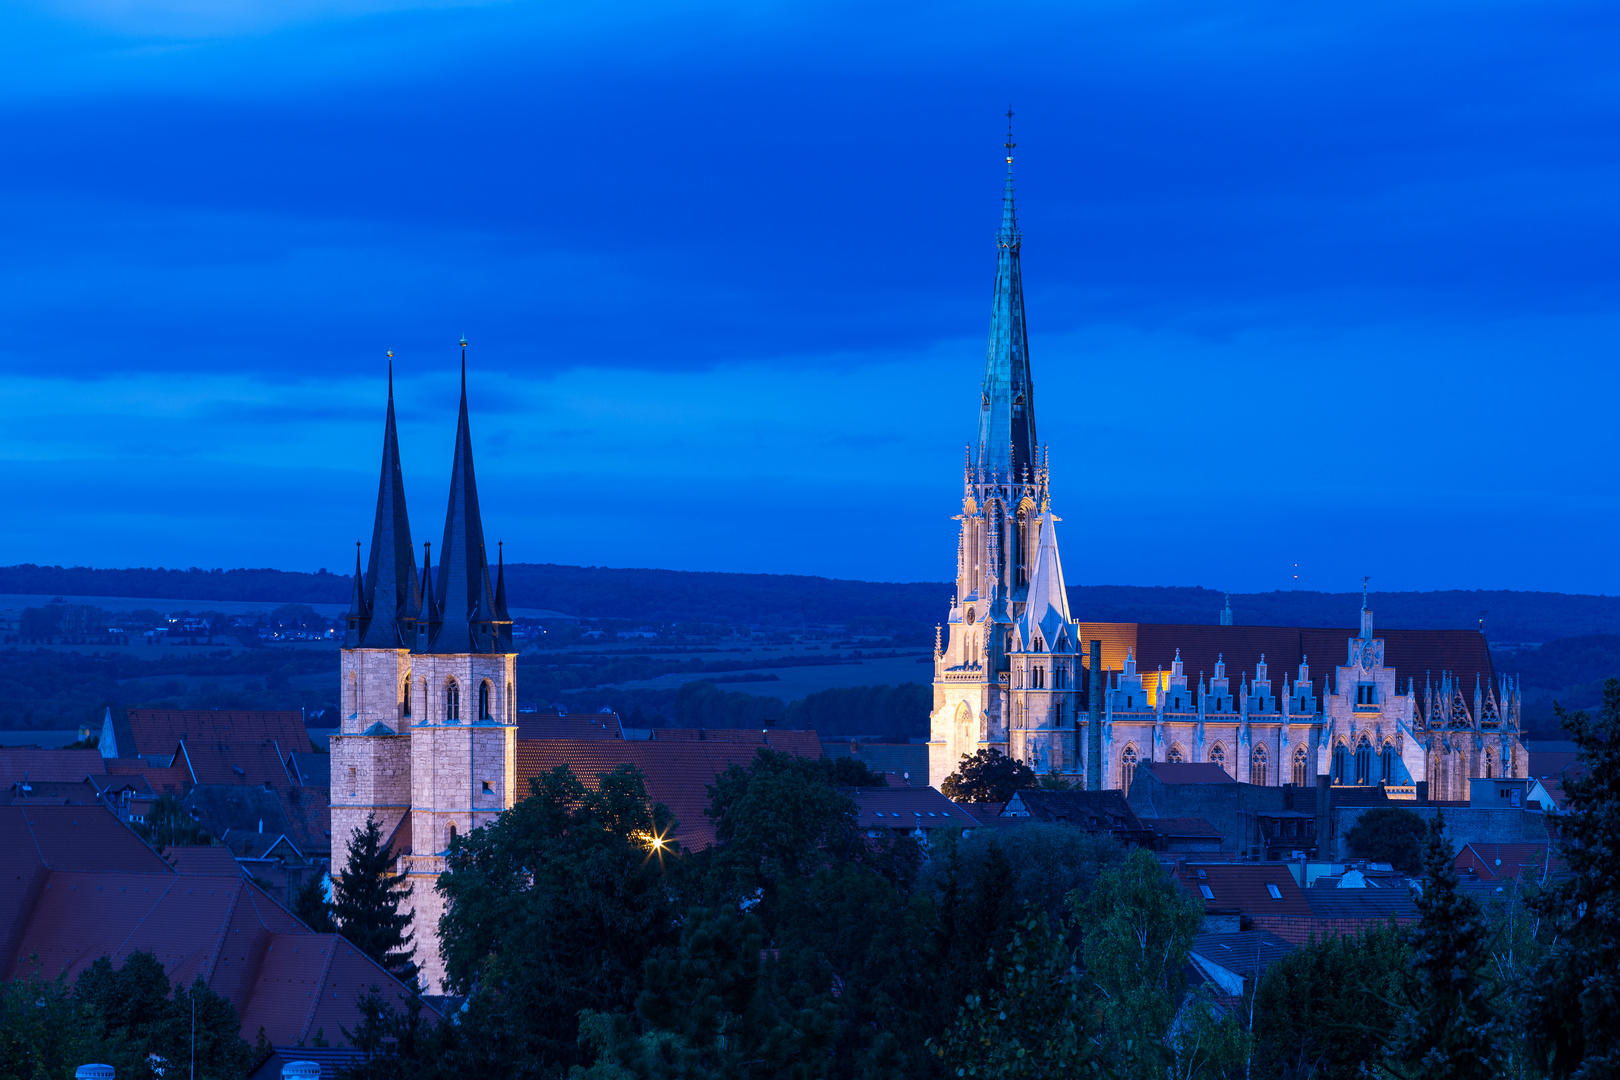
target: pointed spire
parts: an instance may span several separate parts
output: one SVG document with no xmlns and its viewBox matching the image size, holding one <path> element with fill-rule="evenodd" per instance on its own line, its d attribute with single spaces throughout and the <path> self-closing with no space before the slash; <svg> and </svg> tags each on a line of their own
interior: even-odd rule
<svg viewBox="0 0 1620 1080">
<path fill-rule="evenodd" d="M 1039 536 L 1029 576 L 1022 630 L 1025 642 L 1039 637 L 1044 643 L 1046 651 L 1055 651 L 1071 621 L 1069 607 L 1055 532 L 1055 524 L 1059 519 L 1048 511 L 1040 516 Z"/>
<path fill-rule="evenodd" d="M 392 351 L 388 351 L 388 392 L 377 502 L 363 597 L 365 613 L 345 639 L 347 647 L 374 648 L 408 648 L 411 643 L 419 596 L 398 443 L 392 380 Z"/>
<path fill-rule="evenodd" d="M 466 383 L 466 341 L 463 337 L 459 415 L 435 600 L 440 625 L 432 635 L 426 652 L 455 654 L 505 651 L 510 637 L 510 623 L 499 618 L 489 574 L 473 462 Z"/>
<path fill-rule="evenodd" d="M 351 636 L 355 636 L 358 629 L 355 625 L 356 621 L 367 617 L 369 613 L 366 606 L 364 576 L 361 564 L 361 541 L 356 541 L 356 561 L 350 609 L 347 616 L 351 626 Z M 346 639 L 346 645 L 350 644 Z"/>
<path fill-rule="evenodd" d="M 980 467 L 988 466 L 993 476 L 1003 475 L 1013 482 L 1027 468 L 1037 447 L 1020 259 L 1021 235 L 1017 223 L 1013 189 L 1011 111 L 1009 107 L 1002 223 L 997 237 L 998 261 L 985 374 L 982 389 L 978 450 Z"/>
<path fill-rule="evenodd" d="M 495 590 L 495 612 L 498 620 L 509 621 L 509 616 L 507 612 L 506 590 L 504 580 L 504 541 L 498 541 L 498 566 Z"/>
</svg>

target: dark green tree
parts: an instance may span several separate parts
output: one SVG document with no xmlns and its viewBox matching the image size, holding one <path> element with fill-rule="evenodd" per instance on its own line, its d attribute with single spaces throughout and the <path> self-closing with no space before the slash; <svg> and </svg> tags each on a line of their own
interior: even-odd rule
<svg viewBox="0 0 1620 1080">
<path fill-rule="evenodd" d="M 695 908 L 687 917 L 678 949 L 647 962 L 644 988 L 637 1001 L 637 1024 L 628 1017 L 586 1011 L 581 1017 L 580 1037 L 596 1057 L 594 1067 L 579 1074 L 585 1080 L 689 1078 L 757 1077 L 805 1078 L 828 1075 L 826 1056 L 834 1023 L 832 1003 L 822 1000 L 814 1007 L 782 1013 L 769 989 L 771 961 L 764 956 L 761 924 L 755 915 Z"/>
<path fill-rule="evenodd" d="M 1014 1080 L 1098 1075 L 1100 1071 L 1100 1017 L 1060 932 L 1049 930 L 1045 913 L 1029 914 L 1027 909 L 1006 945 L 991 952 L 986 965 L 986 986 L 969 994 L 942 1036 L 928 1044 L 951 1076 Z"/>
<path fill-rule="evenodd" d="M 1036 774 L 1024 763 L 1008 757 L 992 747 L 962 757 L 957 770 L 945 779 L 941 786 L 942 793 L 955 801 L 1005 803 L 1019 790 L 1035 786 L 1037 782 Z"/>
<path fill-rule="evenodd" d="M 365 826 L 353 832 L 348 845 L 346 870 L 333 879 L 334 900 L 330 912 L 341 934 L 352 944 L 404 982 L 413 983 L 417 969 L 412 957 L 411 912 L 400 907 L 411 891 L 404 873 L 394 873 L 395 856 L 388 850 L 376 818 L 369 815 Z"/>
<path fill-rule="evenodd" d="M 866 847 L 857 827 L 854 798 L 833 784 L 832 763 L 761 749 L 747 768 L 732 764 L 710 785 L 711 805 L 707 813 L 714 821 L 717 843 L 707 857 L 708 896 L 718 903 L 760 902 L 768 936 L 773 930 L 777 897 L 784 882 L 812 877 L 820 867 L 858 855 Z"/>
<path fill-rule="evenodd" d="M 1570 874 L 1527 899 L 1530 907 L 1546 919 L 1555 937 L 1546 955 L 1535 968 L 1525 1018 L 1531 1048 L 1555 1080 L 1573 1077 L 1588 1080 L 1620 1076 L 1620 933 L 1620 680 L 1609 678 L 1603 685 L 1603 702 L 1595 718 L 1584 711 L 1557 713 L 1576 743 L 1587 775 L 1563 781 L 1570 805 L 1559 817 L 1559 849 Z"/>
<path fill-rule="evenodd" d="M 1409 810 L 1395 807 L 1377 807 L 1364 812 L 1344 837 L 1352 854 L 1376 862 L 1388 863 L 1400 873 L 1415 875 L 1421 871 L 1421 843 L 1425 830 L 1425 823 L 1421 817 Z"/>
<path fill-rule="evenodd" d="M 161 851 L 170 846 L 209 846 L 215 842 L 213 835 L 193 818 L 181 802 L 173 797 L 165 795 L 155 800 L 142 822 L 132 822 L 131 827 L 142 837 Z"/>
<path fill-rule="evenodd" d="M 580 1011 L 629 1014 L 640 991 L 643 965 L 651 955 L 678 942 L 682 854 L 666 839 L 674 823 L 662 804 L 649 804 L 641 773 L 625 764 L 601 776 L 594 788 L 586 786 L 564 765 L 530 781 L 531 794 L 494 822 L 459 838 L 437 887 L 449 904 L 438 926 L 451 990 L 471 994 L 466 1013 L 459 1015 L 462 1046 L 444 1055 L 445 1067 L 465 1075 L 495 1076 L 552 1072 L 580 1063 L 577 1028 Z"/>
<path fill-rule="evenodd" d="M 1365 1064 L 1378 1059 L 1401 1017 L 1400 998 L 1411 964 L 1405 929 L 1385 925 L 1350 935 L 1335 935 L 1312 941 L 1277 960 L 1261 978 L 1254 1002 L 1254 1077 L 1287 1080 L 1314 1077 L 1324 1080 L 1348 1080 L 1366 1075 Z"/>
<path fill-rule="evenodd" d="M 292 913 L 317 933 L 337 933 L 332 904 L 326 899 L 323 875 L 317 875 L 304 882 L 293 898 Z"/>
<path fill-rule="evenodd" d="M 0 1080 L 37 1080 L 42 1077 L 68 1077 L 80 1063 L 97 1062 L 113 1065 L 119 1077 L 132 1076 L 143 1056 L 139 1048 L 106 1038 L 94 1009 L 77 1000 L 62 978 L 48 982 L 35 971 L 0 985 Z"/>
<path fill-rule="evenodd" d="M 1096 992 L 1105 1036 L 1127 1075 L 1163 1075 L 1172 1065 L 1172 1049 L 1167 1040 L 1185 986 L 1183 973 L 1193 938 L 1203 924 L 1203 906 L 1183 894 L 1148 850 L 1137 848 L 1121 864 L 1103 871 L 1089 897 L 1076 898 L 1075 907 L 1081 929 L 1085 976 Z"/>
<path fill-rule="evenodd" d="M 127 1063 L 117 1075 L 142 1080 L 156 1077 L 159 1068 L 173 1076 L 189 1069 L 194 1061 L 197 1076 L 206 1080 L 231 1080 L 244 1075 L 251 1062 L 251 1048 L 239 1036 L 240 1019 L 234 1006 L 198 979 L 188 988 L 181 984 L 170 986 L 164 969 L 152 953 L 135 952 L 116 970 L 105 956 L 80 973 L 74 988 L 74 999 L 83 1007 L 92 1036 L 117 1055 L 122 1049 Z"/>
<path fill-rule="evenodd" d="M 461 1027 L 455 1023 L 440 1023 L 415 994 L 406 998 L 403 1011 L 395 1006 L 394 995 L 373 984 L 359 995 L 357 1005 L 362 1018 L 354 1030 L 341 1029 L 349 1045 L 364 1055 L 360 1061 L 337 1068 L 337 1080 L 432 1080 L 455 1075 L 444 1073 L 443 1062 L 459 1050 Z"/>
<path fill-rule="evenodd" d="M 1437 813 L 1428 825 L 1422 848 L 1422 887 L 1416 901 L 1419 917 L 1410 932 L 1412 972 L 1408 982 L 1407 1003 L 1384 1065 L 1398 1076 L 1431 1080 L 1485 1080 L 1501 1076 L 1504 1054 L 1500 1019 L 1493 1008 L 1493 993 L 1483 973 L 1490 934 L 1478 902 L 1459 890 L 1452 846 L 1446 837 L 1443 814 Z"/>
</svg>

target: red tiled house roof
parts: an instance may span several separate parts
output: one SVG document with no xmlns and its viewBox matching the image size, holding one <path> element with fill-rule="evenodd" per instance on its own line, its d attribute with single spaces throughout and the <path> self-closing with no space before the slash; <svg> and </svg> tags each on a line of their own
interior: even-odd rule
<svg viewBox="0 0 1620 1080">
<path fill-rule="evenodd" d="M 620 725 L 616 717 L 610 714 L 594 714 L 590 713 L 561 715 L 554 713 L 519 713 L 517 719 L 518 739 L 559 738 L 621 738 Z"/>
<path fill-rule="evenodd" d="M 1150 771 L 1162 784 L 1236 784 L 1237 780 L 1218 765 L 1211 763 L 1173 763 L 1154 761 L 1143 761 L 1138 769 Z"/>
<path fill-rule="evenodd" d="M 1080 641 L 1101 639 L 1104 665 L 1116 672 L 1122 670 L 1128 649 L 1133 650 L 1138 672 L 1148 675 L 1160 668 L 1169 673 L 1178 648 L 1190 686 L 1196 686 L 1200 673 L 1212 678 L 1218 658 L 1223 658 L 1234 686 L 1245 671 L 1251 678 L 1263 653 L 1275 688 L 1280 686 L 1284 674 L 1294 680 L 1301 659 L 1309 657 L 1311 681 L 1319 693 L 1326 677 L 1347 659 L 1347 641 L 1360 633 L 1352 629 L 1081 622 L 1075 632 Z M 1470 630 L 1415 630 L 1377 629 L 1374 634 L 1385 641 L 1385 664 L 1394 668 L 1404 692 L 1406 678 L 1414 678 L 1421 689 L 1427 672 L 1451 671 L 1469 681 L 1476 673 L 1486 682 L 1494 682 L 1494 667 L 1483 634 Z"/>
<path fill-rule="evenodd" d="M 1475 843 L 1464 844 L 1453 864 L 1459 874 L 1479 880 L 1495 882 L 1520 878 L 1527 874 L 1536 877 L 1549 868 L 1555 873 L 1564 867 L 1550 838 L 1547 843 L 1527 843 L 1505 844 Z"/>
<path fill-rule="evenodd" d="M 886 788 L 870 787 L 857 788 L 852 793 L 858 809 L 858 826 L 863 829 L 910 830 L 917 828 L 969 828 L 978 826 L 979 822 L 961 806 L 934 789 L 926 787 L 891 786 Z"/>
<path fill-rule="evenodd" d="M 287 750 L 274 739 L 251 741 L 220 742 L 192 739 L 179 744 L 175 764 L 187 766 L 193 783 L 265 786 L 281 792 L 293 785 L 286 767 Z"/>
<path fill-rule="evenodd" d="M 94 749 L 45 749 L 0 747 L 0 786 L 8 786 L 25 781 L 84 781 L 87 776 L 105 774 L 108 770 L 99 752 Z"/>
<path fill-rule="evenodd" d="M 310 745 L 302 714 L 298 711 L 192 710 L 129 709 L 121 716 L 115 712 L 113 718 L 119 757 L 173 753 L 178 744 L 237 743 L 256 744 L 266 739 L 277 740 L 284 752 L 307 751 Z"/>
<path fill-rule="evenodd" d="M 516 743 L 516 770 L 519 796 L 527 795 L 527 781 L 565 763 L 584 782 L 593 786 L 600 775 L 624 763 L 634 764 L 644 774 L 649 798 L 669 808 L 678 823 L 673 836 L 689 850 L 700 850 L 715 843 L 714 825 L 704 812 L 711 805 L 708 787 L 729 765 L 749 766 L 764 741 L 743 738 L 665 739 L 665 732 L 698 729 L 659 729 L 659 737 L 649 742 L 606 739 L 519 739 Z M 770 748 L 807 757 L 820 758 L 820 744 L 814 733 L 771 732 Z M 780 735 L 808 735 L 808 739 L 779 739 Z"/>
<path fill-rule="evenodd" d="M 1142 823 L 1164 838 L 1176 838 L 1221 839 L 1221 835 L 1215 827 L 1201 817 L 1181 817 L 1179 818 L 1142 818 Z"/>
<path fill-rule="evenodd" d="M 316 935 L 223 860 L 193 852 L 179 858 L 189 872 L 180 873 L 105 810 L 101 808 L 0 806 L 0 966 L 0 977 L 15 978 L 29 970 L 36 956 L 43 975 L 72 978 L 102 955 L 119 964 L 134 951 L 151 951 L 172 979 L 189 982 L 198 976 L 237 1006 L 246 1040 L 256 1042 L 261 1027 L 270 1043 L 291 1044 L 312 1039 L 317 1028 L 328 1041 L 341 1041 L 342 1026 L 354 1027 L 360 1019 L 355 1003 L 359 988 L 375 983 L 403 996 L 404 987 L 336 935 Z M 289 966 L 296 972 L 315 971 L 297 983 L 289 980 L 283 954 L 306 958 Z"/>
<path fill-rule="evenodd" d="M 1184 861 L 1176 865 L 1172 874 L 1186 894 L 1202 901 L 1207 913 L 1236 911 L 1244 915 L 1288 915 L 1308 917 L 1313 913 L 1305 895 L 1286 866 L 1279 863 L 1193 863 Z"/>
</svg>

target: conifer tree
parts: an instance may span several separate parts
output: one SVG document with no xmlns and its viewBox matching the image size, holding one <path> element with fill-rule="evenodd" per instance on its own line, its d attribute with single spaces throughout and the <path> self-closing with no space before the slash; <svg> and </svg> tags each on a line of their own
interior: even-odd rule
<svg viewBox="0 0 1620 1080">
<path fill-rule="evenodd" d="M 333 881 L 334 901 L 331 911 L 340 933 L 356 947 L 404 982 L 412 983 L 418 969 L 412 958 L 411 912 L 399 910 L 411 891 L 404 873 L 392 873 L 394 857 L 386 848 L 378 821 L 369 815 L 365 828 L 355 830 L 349 843 L 347 869 Z"/>
<path fill-rule="evenodd" d="M 1590 771 L 1583 777 L 1563 781 L 1570 807 L 1557 818 L 1561 836 L 1559 847 L 1571 875 L 1529 898 L 1529 906 L 1553 922 L 1557 938 L 1534 972 L 1525 1021 L 1530 1044 L 1554 1080 L 1620 1077 L 1620 917 L 1620 680 L 1609 678 L 1603 688 L 1603 703 L 1597 716 L 1558 709 L 1559 717 L 1578 745 L 1581 763 Z"/>
<path fill-rule="evenodd" d="M 1419 918 L 1411 933 L 1413 975 L 1409 1007 L 1396 1033 L 1388 1066 L 1398 1076 L 1436 1080 L 1491 1080 L 1502 1075 L 1503 1053 L 1500 1018 L 1495 1014 L 1491 993 L 1482 972 L 1487 959 L 1487 945 L 1490 934 L 1478 902 L 1459 890 L 1452 849 L 1445 835 L 1443 814 L 1437 813 L 1429 823 L 1422 846 L 1423 886 L 1416 900 Z"/>
<path fill-rule="evenodd" d="M 292 913 L 317 933 L 337 933 L 332 906 L 326 899 L 322 876 L 317 875 L 304 883 L 293 897 Z"/>
</svg>

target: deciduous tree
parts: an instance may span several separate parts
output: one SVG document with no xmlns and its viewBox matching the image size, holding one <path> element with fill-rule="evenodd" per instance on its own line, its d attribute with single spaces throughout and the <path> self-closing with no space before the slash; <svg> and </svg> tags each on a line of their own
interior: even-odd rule
<svg viewBox="0 0 1620 1080">
<path fill-rule="evenodd" d="M 1395 807 L 1375 807 L 1362 814 L 1344 837 L 1353 855 L 1376 862 L 1388 863 L 1396 870 L 1405 874 L 1418 874 L 1422 866 L 1420 846 L 1425 830 L 1424 820 L 1412 811 Z"/>
<path fill-rule="evenodd" d="M 1035 786 L 1037 781 L 1035 773 L 1024 763 L 1006 756 L 993 746 L 962 757 L 957 770 L 945 779 L 940 789 L 947 797 L 957 801 L 1006 803 L 1018 790 Z"/>
<path fill-rule="evenodd" d="M 1530 899 L 1531 908 L 1546 917 L 1556 938 L 1544 959 L 1537 965 L 1525 1014 L 1532 1047 L 1555 1080 L 1572 1077 L 1588 1080 L 1620 1076 L 1620 933 L 1620 680 L 1609 678 L 1604 684 L 1602 705 L 1597 715 L 1559 710 L 1560 719 L 1577 744 L 1586 775 L 1563 781 L 1570 802 L 1567 811 L 1559 815 L 1560 851 L 1571 874 Z"/>
</svg>

